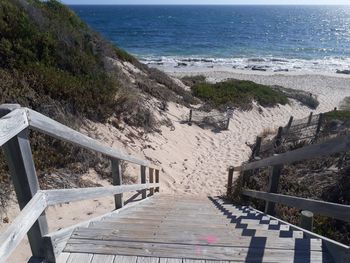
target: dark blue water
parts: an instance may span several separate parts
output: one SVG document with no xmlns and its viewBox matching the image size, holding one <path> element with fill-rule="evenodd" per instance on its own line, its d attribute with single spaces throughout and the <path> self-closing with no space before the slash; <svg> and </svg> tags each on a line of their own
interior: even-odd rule
<svg viewBox="0 0 350 263">
<path fill-rule="evenodd" d="M 230 65 L 243 68 L 250 64 L 255 64 L 272 68 L 306 68 L 317 70 L 323 70 L 331 68 L 347 69 L 350 64 L 350 6 L 72 6 L 76 13 L 92 27 L 119 46 L 147 62 L 160 64 L 168 63 L 176 65 L 180 61 L 195 64 L 213 64 Z"/>
</svg>

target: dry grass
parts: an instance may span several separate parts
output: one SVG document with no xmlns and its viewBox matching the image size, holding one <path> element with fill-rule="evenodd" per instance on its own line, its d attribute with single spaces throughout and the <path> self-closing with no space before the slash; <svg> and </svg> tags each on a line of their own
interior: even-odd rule
<svg viewBox="0 0 350 263">
<path fill-rule="evenodd" d="M 275 129 L 271 128 L 265 128 L 259 136 L 263 138 L 269 137 L 271 135 L 276 135 L 277 131 Z"/>
</svg>

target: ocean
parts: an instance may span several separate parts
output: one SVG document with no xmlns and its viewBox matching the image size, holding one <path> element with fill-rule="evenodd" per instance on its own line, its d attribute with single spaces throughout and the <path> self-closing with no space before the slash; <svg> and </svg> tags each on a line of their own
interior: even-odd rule
<svg viewBox="0 0 350 263">
<path fill-rule="evenodd" d="M 299 71 L 331 72 L 350 69 L 350 6 L 120 6 L 116 5 L 112 6 L 95 5 L 91 6 L 80 6 L 76 5 L 71 7 L 88 25 L 99 32 L 106 38 L 151 66 L 208 68 L 219 67 L 225 67 L 248 70 L 285 71 Z"/>
</svg>

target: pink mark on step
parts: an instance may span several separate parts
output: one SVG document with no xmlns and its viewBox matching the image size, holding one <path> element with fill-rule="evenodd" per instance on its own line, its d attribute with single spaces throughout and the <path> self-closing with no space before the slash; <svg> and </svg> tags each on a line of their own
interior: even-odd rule
<svg viewBox="0 0 350 263">
<path fill-rule="evenodd" d="M 217 237 L 213 235 L 206 235 L 208 236 L 204 236 L 200 238 L 200 240 L 204 240 L 209 244 L 213 244 L 218 242 L 218 237 Z"/>
</svg>

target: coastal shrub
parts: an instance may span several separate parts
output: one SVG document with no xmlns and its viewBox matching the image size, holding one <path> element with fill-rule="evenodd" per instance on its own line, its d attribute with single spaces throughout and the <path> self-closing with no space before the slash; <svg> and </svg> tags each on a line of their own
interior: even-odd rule
<svg viewBox="0 0 350 263">
<path fill-rule="evenodd" d="M 177 95 L 181 97 L 184 103 L 189 104 L 196 104 L 200 102 L 188 91 L 184 89 L 177 84 L 175 82 L 173 79 L 163 72 L 157 69 L 153 68 L 149 68 L 148 73 L 149 71 L 149 77 L 159 83 L 165 86 L 172 91 Z"/>
<path fill-rule="evenodd" d="M 185 76 L 181 78 L 181 81 L 186 85 L 190 87 L 192 87 L 197 84 L 205 83 L 206 81 L 206 77 L 203 75 L 195 75 L 191 76 Z"/>
<path fill-rule="evenodd" d="M 284 105 L 288 103 L 288 98 L 284 95 L 267 86 L 248 81 L 230 79 L 232 80 L 229 80 L 213 84 L 207 83 L 203 83 L 197 84 L 192 87 L 193 94 L 207 103 L 217 108 L 224 109 L 228 106 L 235 107 L 245 110 L 250 109 L 253 101 L 257 101 L 262 107 L 272 107 L 278 104 Z"/>
<path fill-rule="evenodd" d="M 273 89 L 279 92 L 280 92 L 286 96 L 291 99 L 294 99 L 300 102 L 301 104 L 306 106 L 310 108 L 311 109 L 317 109 L 317 108 L 319 105 L 319 101 L 318 101 L 316 96 L 311 93 L 302 90 L 298 90 L 286 88 L 279 86 L 272 86 Z"/>
<path fill-rule="evenodd" d="M 325 118 L 328 120 L 345 120 L 350 119 L 350 111 L 338 110 L 336 111 L 332 111 L 324 113 Z"/>
<path fill-rule="evenodd" d="M 1 34 L 0 49 L 0 67 L 11 71 L 16 70 L 31 86 L 36 92 L 47 95 L 71 105 L 73 111 L 92 119 L 102 121 L 113 112 L 114 99 L 118 86 L 117 80 L 105 72 L 102 55 L 94 49 L 94 35 L 87 27 L 71 10 L 55 0 L 44 1 L 30 0 L 31 6 L 20 0 L 5 0 L 0 2 L 0 30 Z"/>
</svg>

